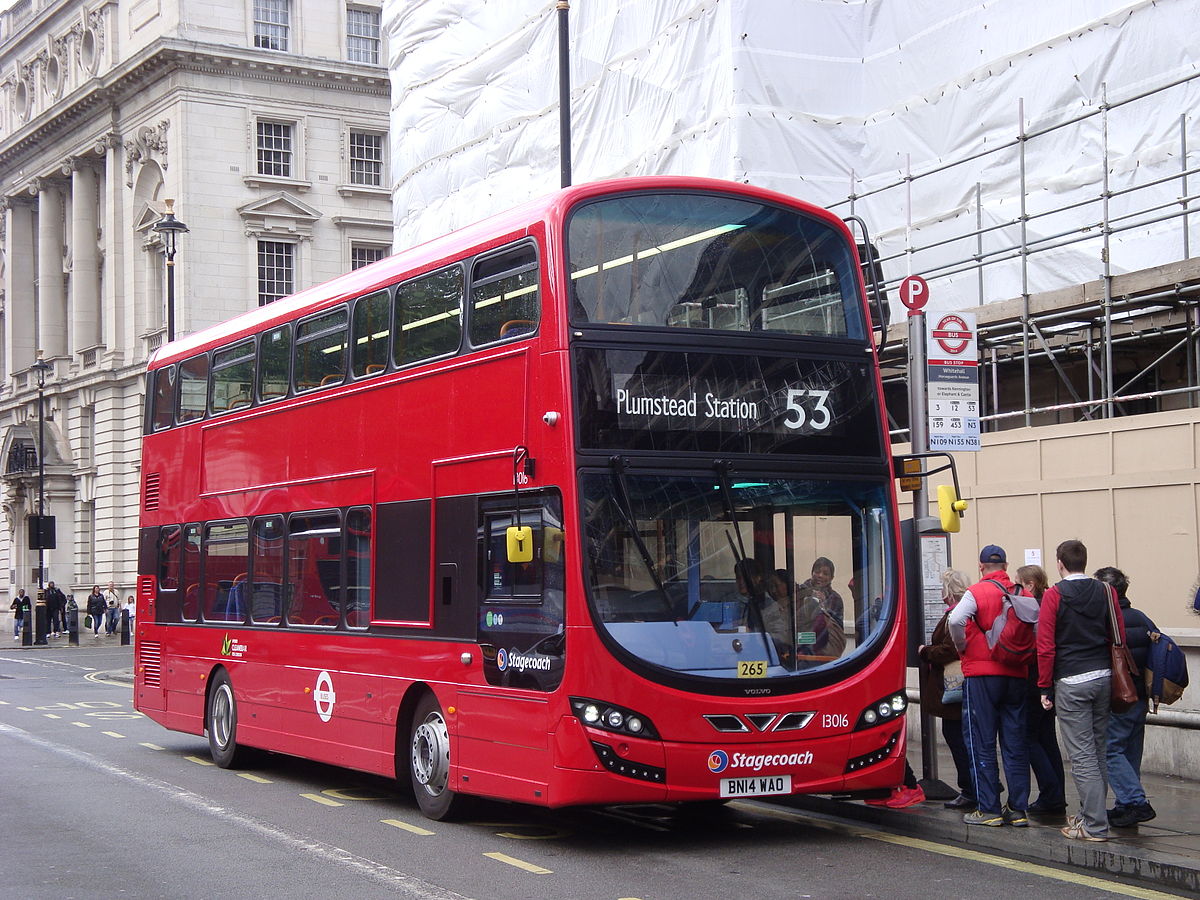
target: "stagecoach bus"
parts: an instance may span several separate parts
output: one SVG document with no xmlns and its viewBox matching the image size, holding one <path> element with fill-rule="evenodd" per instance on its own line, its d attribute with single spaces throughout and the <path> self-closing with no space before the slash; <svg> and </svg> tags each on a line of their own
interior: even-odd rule
<svg viewBox="0 0 1200 900">
<path fill-rule="evenodd" d="M 842 221 L 809 204 L 744 184 L 655 176 L 575 186 L 165 345 L 149 362 L 142 461 L 135 696 L 137 709 L 169 729 L 206 736 L 218 766 L 240 766 L 247 749 L 274 751 L 396 778 L 431 818 L 449 817 L 472 795 L 545 805 L 705 801 L 802 793 L 852 794 L 900 784 L 904 763 L 904 622 L 895 493 L 872 324 L 855 243 Z"/>
</svg>

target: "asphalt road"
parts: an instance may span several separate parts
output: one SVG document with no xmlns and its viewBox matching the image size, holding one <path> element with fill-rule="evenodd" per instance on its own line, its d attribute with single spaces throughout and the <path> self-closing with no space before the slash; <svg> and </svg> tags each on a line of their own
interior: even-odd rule
<svg viewBox="0 0 1200 900">
<path fill-rule="evenodd" d="M 0 842 L 0 896 L 28 898 L 371 898 L 375 897 L 612 900 L 724 900 L 728 898 L 931 898 L 1053 895 L 1059 900 L 1127 894 L 1119 885 L 1082 875 L 891 835 L 783 806 L 739 801 L 708 812 L 665 806 L 554 810 L 482 802 L 469 822 L 431 823 L 389 780 L 265 753 L 249 771 L 221 770 L 210 763 L 206 739 L 166 731 L 132 709 L 130 685 L 107 679 L 104 673 L 130 668 L 131 648 L 84 640 L 84 647 L 0 651 Z"/>
</svg>

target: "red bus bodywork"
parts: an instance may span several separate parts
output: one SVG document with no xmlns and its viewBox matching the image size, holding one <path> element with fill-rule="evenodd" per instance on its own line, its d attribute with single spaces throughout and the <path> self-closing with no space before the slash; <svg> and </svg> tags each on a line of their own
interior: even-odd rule
<svg viewBox="0 0 1200 900">
<path fill-rule="evenodd" d="M 166 345 L 150 362 L 150 373 L 446 265 L 524 240 L 537 246 L 542 303 L 537 332 L 522 339 L 346 382 L 324 391 L 282 398 L 157 431 L 147 427 L 143 445 L 142 549 L 138 596 L 135 699 L 137 709 L 170 729 L 203 735 L 212 686 L 219 675 L 233 686 L 237 743 L 406 780 L 416 709 L 430 695 L 443 712 L 450 750 L 449 785 L 452 791 L 544 805 L 713 800 L 723 777 L 787 774 L 791 793 L 844 793 L 898 785 L 904 766 L 904 715 L 894 708 L 873 727 L 862 727 L 861 714 L 903 693 L 905 628 L 902 604 L 893 602 L 886 634 L 867 659 L 806 689 L 704 693 L 651 679 L 619 661 L 596 627 L 585 584 L 570 347 L 574 338 L 565 300 L 571 289 L 564 260 L 564 220 L 578 203 L 631 191 L 713 192 L 796 208 L 852 241 L 839 219 L 771 192 L 704 179 L 645 178 L 574 187 Z M 329 509 L 407 502 L 428 501 L 427 529 L 399 529 L 385 547 L 373 541 L 373 594 L 392 554 L 427 553 L 430 574 L 406 608 L 426 610 L 403 621 L 376 618 L 367 629 L 325 628 L 299 614 L 288 624 L 180 621 L 181 596 L 169 612 L 159 580 L 157 536 L 164 526 Z M 471 559 L 439 556 L 439 535 L 455 526 L 456 507 L 441 498 L 511 497 L 516 447 L 537 461 L 522 491 L 552 487 L 561 495 L 566 655 L 559 686 L 548 691 L 488 683 L 483 666 L 486 649 L 465 632 L 449 637 L 438 627 L 445 608 L 477 605 Z M 654 724 L 656 740 L 594 727 L 578 716 L 570 698 L 596 698 L 642 715 Z M 902 581 L 894 515 L 885 535 L 891 594 Z M 878 367 L 871 364 L 872 413 L 885 437 Z M 894 514 L 889 457 L 880 450 L 883 490 Z M 793 713 L 804 713 L 799 729 L 773 731 L 772 724 Z M 742 723 L 739 730 L 714 731 L 713 720 Z"/>
</svg>

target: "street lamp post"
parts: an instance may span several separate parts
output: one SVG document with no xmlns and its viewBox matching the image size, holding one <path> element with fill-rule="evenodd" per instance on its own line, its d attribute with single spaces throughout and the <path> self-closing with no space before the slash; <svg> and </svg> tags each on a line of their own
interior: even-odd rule
<svg viewBox="0 0 1200 900">
<path fill-rule="evenodd" d="M 38 496 L 36 525 L 38 557 L 38 593 L 30 613 L 34 615 L 45 609 L 41 605 L 43 601 L 45 580 L 44 563 L 45 541 L 45 515 L 44 492 L 45 480 L 44 425 L 45 421 L 44 402 L 44 392 L 46 373 L 52 367 L 43 358 L 43 352 L 38 350 L 35 362 L 30 367 L 37 372 L 38 390 L 38 446 L 37 450 L 38 470 Z M 36 636 L 36 643 L 45 643 L 44 626 Z"/>
<path fill-rule="evenodd" d="M 166 210 L 161 219 L 153 225 L 153 230 L 161 235 L 163 240 L 166 260 L 167 290 L 167 341 L 173 341 L 175 334 L 175 265 L 174 260 L 177 248 L 178 234 L 190 231 L 186 225 L 175 217 L 173 209 L 174 199 L 164 199 Z"/>
</svg>

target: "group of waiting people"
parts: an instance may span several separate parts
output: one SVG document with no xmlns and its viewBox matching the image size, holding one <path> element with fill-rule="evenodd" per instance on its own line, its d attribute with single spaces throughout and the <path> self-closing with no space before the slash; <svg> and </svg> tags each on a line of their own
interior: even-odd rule
<svg viewBox="0 0 1200 900">
<path fill-rule="evenodd" d="M 131 594 L 123 605 L 114 582 L 110 582 L 107 591 L 102 592 L 98 585 L 94 586 L 86 602 L 85 611 L 95 636 L 99 635 L 99 629 L 103 626 L 107 635 L 117 634 L 122 610 L 127 611 L 132 631 L 136 611 L 134 598 Z M 46 609 L 49 637 L 56 638 L 67 635 L 69 614 L 78 612 L 78 606 L 73 595 L 66 595 L 50 580 L 42 594 Z M 20 640 L 22 627 L 27 616 L 32 617 L 34 604 L 32 598 L 28 597 L 24 589 L 20 589 L 9 606 L 13 614 L 14 640 Z"/>
<path fill-rule="evenodd" d="M 1055 549 L 1060 581 L 1051 587 L 1041 566 L 1019 567 L 1015 585 L 1008 573 L 1006 552 L 997 545 L 984 546 L 979 559 L 980 580 L 971 586 L 963 573 L 950 569 L 942 575 L 947 610 L 919 654 L 922 660 L 922 710 L 942 719 L 942 733 L 954 759 L 960 794 L 944 806 L 963 811 L 967 825 L 1027 827 L 1029 814 L 1060 814 L 1066 811 L 1064 765 L 1054 727 L 1056 720 L 1081 806 L 1061 831 L 1068 839 L 1108 841 L 1110 826 L 1129 827 L 1156 817 L 1141 783 L 1140 771 L 1147 705 L 1144 684 L 1138 683 L 1139 701 L 1125 713 L 1110 712 L 1112 622 L 1141 670 L 1145 665 L 1155 624 L 1132 606 L 1127 595 L 1129 577 L 1109 566 L 1087 576 L 1087 549 L 1079 540 L 1067 540 Z M 1019 591 L 1038 600 L 1036 665 L 1027 668 L 995 661 L 985 634 L 1002 610 L 1004 595 Z M 962 671 L 962 703 L 944 702 L 944 673 L 958 660 Z M 998 739 L 1009 799 L 1002 805 L 996 747 Z M 1031 767 L 1038 786 L 1039 798 L 1029 804 Z M 1105 810 L 1109 785 L 1117 803 Z M 893 806 L 912 805 L 900 801 L 900 788 Z"/>
</svg>

